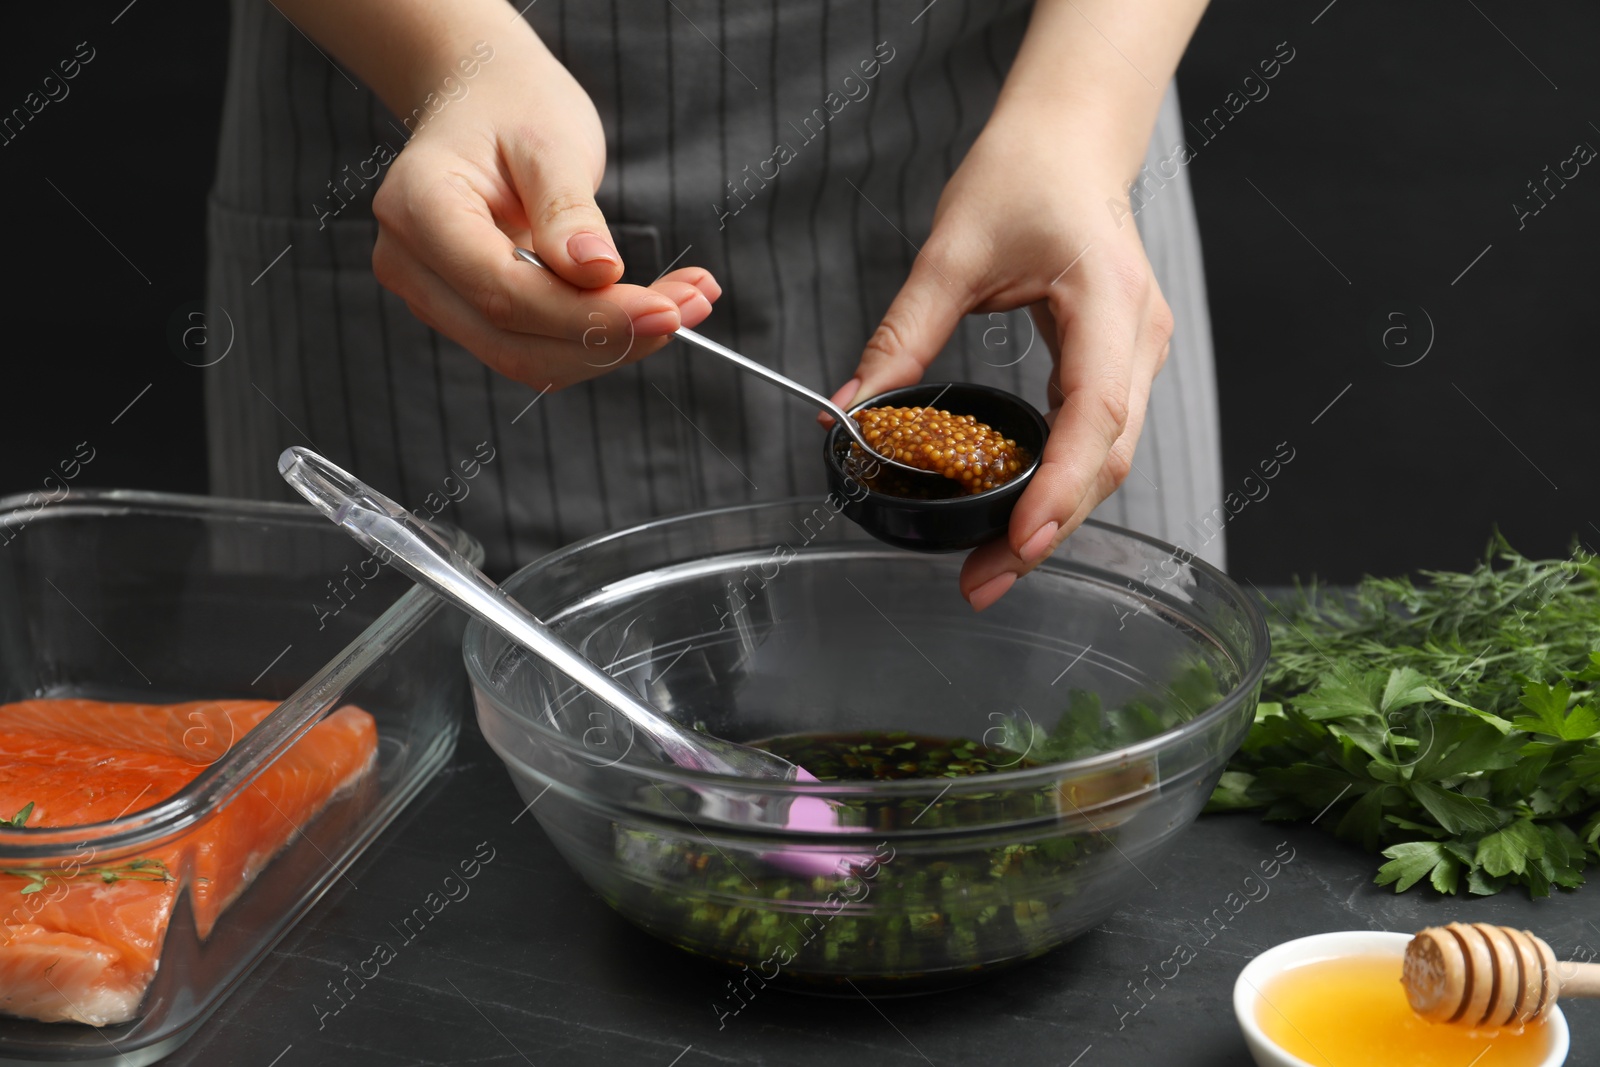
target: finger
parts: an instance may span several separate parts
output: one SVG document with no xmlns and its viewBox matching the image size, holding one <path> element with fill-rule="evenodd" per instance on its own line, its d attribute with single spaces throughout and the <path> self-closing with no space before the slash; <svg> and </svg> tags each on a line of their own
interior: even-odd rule
<svg viewBox="0 0 1600 1067">
<path fill-rule="evenodd" d="M 1092 508 L 1099 500 L 1092 498 L 1113 447 L 1130 424 L 1136 360 L 1143 306 L 1128 303 L 1111 289 L 1083 292 L 1069 308 L 1061 297 L 1051 310 L 1060 326 L 1060 366 L 1052 386 L 1052 400 L 1060 403 L 1037 471 L 1014 509 L 1008 533 L 1010 550 L 1027 564 L 1042 558 L 1067 532 L 1086 503 Z"/>
<path fill-rule="evenodd" d="M 842 408 L 848 408 L 860 392 L 861 380 L 859 376 L 851 379 L 830 398 L 835 404 Z M 824 428 L 830 428 L 836 420 L 826 410 L 818 412 L 817 422 Z"/>
<path fill-rule="evenodd" d="M 710 317 L 712 310 L 711 304 L 702 293 L 693 298 L 680 307 L 681 326 L 691 329 L 697 327 Z"/>
<path fill-rule="evenodd" d="M 590 301 L 589 292 L 562 279 L 552 271 L 527 264 L 513 256 L 514 244 L 497 228 L 485 202 L 447 173 L 424 185 L 394 181 L 395 174 L 381 186 L 373 208 L 380 221 L 380 235 L 374 250 L 373 268 L 381 284 L 405 296 L 396 284 L 411 274 L 412 261 L 445 281 L 489 326 L 512 332 L 579 338 L 590 320 L 588 312 L 601 309 Z M 677 305 L 668 297 L 643 287 L 618 285 L 606 287 L 607 315 L 613 307 L 633 321 L 666 311 L 676 317 Z"/>
<path fill-rule="evenodd" d="M 709 302 L 713 303 L 720 298 L 723 292 L 722 288 L 708 269 L 692 266 L 677 269 L 657 279 L 657 283 L 652 283 L 652 287 L 662 281 L 683 281 L 699 289 Z"/>
<path fill-rule="evenodd" d="M 670 278 L 662 278 L 651 285 L 652 291 L 665 295 L 680 307 L 690 300 L 706 300 L 705 294 L 698 288 L 688 282 Z"/>
<path fill-rule="evenodd" d="M 710 303 L 704 294 L 688 282 L 669 282 L 662 280 L 650 287 L 661 293 L 665 293 L 678 304 L 678 320 L 667 333 L 677 330 L 678 325 L 695 327 L 710 317 Z M 651 326 L 650 322 L 641 319 L 635 326 Z M 655 331 L 645 330 L 651 337 Z"/>
<path fill-rule="evenodd" d="M 524 136 L 510 141 L 505 147 L 509 175 L 522 204 L 532 236 L 533 248 L 558 276 L 581 288 L 595 288 L 616 283 L 623 274 L 622 258 L 613 245 L 605 218 L 593 199 L 597 178 L 577 155 L 552 142 Z"/>
<path fill-rule="evenodd" d="M 1136 445 L 1145 411 L 1148 389 L 1137 389 L 1129 428 L 1113 447 L 1094 491 L 1083 499 L 1064 523 L 1048 522 L 1019 550 L 1014 550 L 1008 537 L 997 537 L 972 551 L 964 563 L 959 582 L 961 590 L 975 610 L 983 611 L 1008 592 L 1016 580 L 1042 563 L 1120 484 L 1124 472 L 1131 468 L 1133 451 Z"/>
<path fill-rule="evenodd" d="M 834 399 L 845 408 L 864 398 L 919 381 L 930 364 L 950 338 L 968 308 L 968 292 L 956 290 L 925 253 L 918 255 L 908 278 L 865 347 L 854 380 L 858 383 L 854 394 L 845 397 L 845 388 Z"/>
<path fill-rule="evenodd" d="M 1061 331 L 1057 320 L 1048 299 L 1041 299 L 1029 305 L 1027 310 L 1033 321 L 1038 334 L 1045 342 L 1054 367 L 1059 368 L 1061 353 Z"/>
<path fill-rule="evenodd" d="M 1027 308 L 1038 335 L 1044 339 L 1051 362 L 1051 371 L 1047 388 L 1047 423 L 1053 426 L 1061 404 L 1061 391 L 1056 387 L 1061 361 L 1061 330 L 1047 298 L 1036 301 Z"/>
<path fill-rule="evenodd" d="M 1011 538 L 997 538 L 973 551 L 964 564 L 959 585 L 975 610 L 984 610 L 1007 592 L 1017 579 L 1044 561 L 1121 483 L 1134 468 L 1133 458 L 1147 412 L 1151 386 L 1170 349 L 1170 314 L 1157 294 L 1155 301 L 1161 308 L 1153 315 L 1142 316 L 1129 398 L 1127 425 L 1110 449 L 1095 484 L 1064 522 L 1049 521 L 1015 548 Z M 1058 411 L 1051 414 L 1053 426 L 1065 417 Z"/>
<path fill-rule="evenodd" d="M 652 283 L 651 288 L 667 294 L 678 304 L 683 326 L 693 327 L 699 325 L 711 313 L 711 307 L 722 295 L 723 289 L 710 272 L 702 267 L 692 266 L 678 269 L 662 276 Z"/>
<path fill-rule="evenodd" d="M 615 311 L 608 316 L 601 312 L 576 339 L 509 331 L 491 325 L 446 282 L 419 264 L 413 264 L 404 283 L 404 295 L 414 314 L 426 324 L 460 344 L 498 373 L 537 388 L 559 389 L 604 373 L 609 369 L 640 359 L 664 346 L 668 337 L 639 335 L 628 318 Z"/>
<path fill-rule="evenodd" d="M 1003 538 L 996 538 L 981 545 L 969 554 L 963 565 L 959 580 L 960 591 L 975 611 L 983 611 L 1003 596 L 1015 583 L 1024 567 L 1012 553 Z"/>
<path fill-rule="evenodd" d="M 924 251 L 916 257 L 911 273 L 865 347 L 855 375 L 830 397 L 836 405 L 848 409 L 859 401 L 921 380 L 926 368 L 946 344 L 969 307 L 969 293 L 955 293 L 951 281 L 943 275 Z M 824 427 L 831 427 L 835 419 L 821 411 L 816 420 Z"/>
</svg>

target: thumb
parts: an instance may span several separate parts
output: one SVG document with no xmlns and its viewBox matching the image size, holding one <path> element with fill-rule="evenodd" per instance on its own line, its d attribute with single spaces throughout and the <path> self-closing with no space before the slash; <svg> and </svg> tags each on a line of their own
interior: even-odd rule
<svg viewBox="0 0 1600 1067">
<path fill-rule="evenodd" d="M 559 277 L 582 288 L 596 288 L 617 282 L 623 274 L 623 263 L 611 240 L 606 220 L 594 200 L 595 181 L 576 157 L 564 156 L 548 145 L 511 153 L 511 178 L 528 220 L 533 250 Z"/>
<path fill-rule="evenodd" d="M 950 338 L 967 310 L 962 292 L 946 279 L 925 255 L 919 253 L 908 278 L 865 347 L 855 376 L 858 386 L 854 396 L 841 402 L 844 406 L 921 380 L 925 371 Z"/>
</svg>

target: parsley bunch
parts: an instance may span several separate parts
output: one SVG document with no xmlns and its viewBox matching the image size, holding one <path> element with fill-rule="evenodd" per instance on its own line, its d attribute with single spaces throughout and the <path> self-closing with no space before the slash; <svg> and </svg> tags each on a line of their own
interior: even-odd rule
<svg viewBox="0 0 1600 1067">
<path fill-rule="evenodd" d="M 1264 809 L 1267 819 L 1316 819 L 1340 837 L 1384 855 L 1375 880 L 1403 892 L 1424 879 L 1441 892 L 1489 895 L 1516 884 L 1536 897 L 1582 885 L 1584 868 L 1600 860 L 1600 572 L 1596 557 L 1580 549 L 1563 560 L 1528 560 L 1496 534 L 1482 563 L 1469 572 L 1421 572 L 1423 580 L 1366 578 L 1349 596 L 1302 588 L 1294 605 L 1269 608 L 1274 648 L 1254 726 L 1211 798 L 1208 811 Z"/>
</svg>

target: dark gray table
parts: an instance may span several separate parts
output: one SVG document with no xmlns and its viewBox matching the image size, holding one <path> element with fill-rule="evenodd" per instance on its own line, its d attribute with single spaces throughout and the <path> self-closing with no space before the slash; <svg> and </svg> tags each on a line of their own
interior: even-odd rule
<svg viewBox="0 0 1600 1067">
<path fill-rule="evenodd" d="M 1457 918 L 1531 927 L 1567 959 L 1600 954 L 1600 885 L 1535 903 L 1516 890 L 1488 900 L 1446 900 L 1421 889 L 1399 896 L 1371 885 L 1374 859 L 1310 825 L 1264 823 L 1252 815 L 1202 816 L 1117 912 L 1095 931 L 1035 963 L 955 992 L 904 1000 L 829 1000 L 765 991 L 720 1030 L 714 1007 L 727 976 L 636 930 L 610 910 L 564 865 L 532 817 L 516 819 L 523 806 L 500 763 L 469 721 L 452 764 L 350 872 L 355 888 L 341 882 L 166 1065 L 281 1067 L 453 1064 L 624 1065 L 699 1067 L 706 1065 L 1002 1064 L 1008 1067 L 1162 1064 L 1232 1067 L 1250 1062 L 1230 1009 L 1232 984 L 1248 957 L 1278 942 L 1310 933 L 1351 928 L 1413 930 Z M 1280 848 L 1293 859 L 1177 973 L 1144 1004 L 1130 990 L 1171 956 L 1180 939 L 1199 944 L 1196 926 Z M 462 898 L 445 904 L 425 927 L 397 928 L 462 861 L 492 853 Z M 1600 1028 L 1600 1002 L 1565 1005 L 1574 1033 L 1573 1067 L 1600 1064 Z M 368 960 L 380 940 L 395 951 L 373 979 L 337 1000 L 331 989 Z"/>
</svg>

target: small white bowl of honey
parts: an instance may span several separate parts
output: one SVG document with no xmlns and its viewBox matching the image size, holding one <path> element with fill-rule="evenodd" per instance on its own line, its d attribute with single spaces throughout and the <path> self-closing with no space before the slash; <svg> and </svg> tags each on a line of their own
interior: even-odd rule
<svg viewBox="0 0 1600 1067">
<path fill-rule="evenodd" d="M 1551 1004 L 1534 1023 L 1491 1030 L 1426 1020 L 1411 1008 L 1401 978 L 1406 949 L 1413 935 L 1401 932 L 1341 931 L 1308 936 L 1280 944 L 1255 957 L 1241 972 L 1234 989 L 1234 1010 L 1253 1058 L 1260 1067 L 1467 1067 L 1560 1067 L 1568 1057 L 1570 1031 L 1558 1005 Z"/>
</svg>

